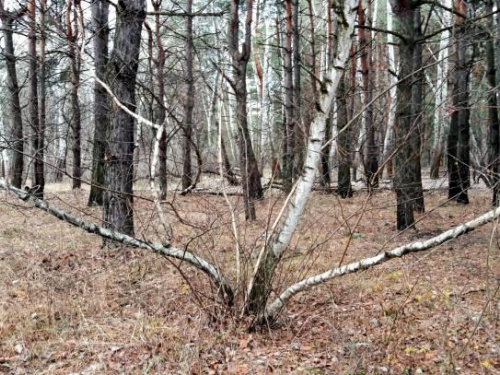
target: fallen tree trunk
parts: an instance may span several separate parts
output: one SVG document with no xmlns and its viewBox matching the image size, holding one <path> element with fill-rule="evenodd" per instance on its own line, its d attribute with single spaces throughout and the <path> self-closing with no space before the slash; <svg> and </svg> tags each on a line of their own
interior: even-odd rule
<svg viewBox="0 0 500 375">
<path fill-rule="evenodd" d="M 232 305 L 234 295 L 232 289 L 228 283 L 216 268 L 205 260 L 194 254 L 185 250 L 179 249 L 174 247 L 168 243 L 165 244 L 153 243 L 102 227 L 93 223 L 87 222 L 56 207 L 50 206 L 47 201 L 37 198 L 28 191 L 16 188 L 9 184 L 4 179 L 0 179 L 0 187 L 14 194 L 23 201 L 31 201 L 34 206 L 48 213 L 57 218 L 81 229 L 89 233 L 96 234 L 104 238 L 122 243 L 128 246 L 149 250 L 166 257 L 178 259 L 187 263 L 202 271 L 210 278 L 223 294 L 227 304 Z"/>
<path fill-rule="evenodd" d="M 263 315 L 259 320 L 263 322 L 275 319 L 285 304 L 287 304 L 292 297 L 312 287 L 323 283 L 331 279 L 360 271 L 388 261 L 391 259 L 401 257 L 407 254 L 428 250 L 467 233 L 479 227 L 496 219 L 500 216 L 500 208 L 496 208 L 466 223 L 454 227 L 444 232 L 439 235 L 424 241 L 418 241 L 398 247 L 392 250 L 379 253 L 378 255 L 345 265 L 305 279 L 290 286 L 275 299 L 272 303 L 268 305 Z"/>
</svg>

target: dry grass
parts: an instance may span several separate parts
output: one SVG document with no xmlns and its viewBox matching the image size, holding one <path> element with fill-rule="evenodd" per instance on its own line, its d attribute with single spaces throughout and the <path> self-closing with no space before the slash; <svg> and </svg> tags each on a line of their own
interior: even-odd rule
<svg viewBox="0 0 500 375">
<path fill-rule="evenodd" d="M 143 251 L 101 249 L 101 239 L 82 232 L 0 192 L 0 324 L 0 373 L 25 374 L 216 374 L 367 374 L 454 373 L 467 374 L 500 373 L 500 291 L 500 256 L 496 224 L 489 225 L 429 252 L 406 257 L 360 273 L 339 279 L 297 297 L 285 312 L 280 329 L 250 334 L 245 329 L 245 323 L 229 315 L 217 323 L 211 321 L 203 309 L 217 312 L 216 302 L 199 294 L 203 308 L 177 270 L 178 265 Z M 296 279 L 338 265 L 351 234 L 351 240 L 344 262 L 361 258 L 412 240 L 430 237 L 489 209 L 489 193 L 476 190 L 471 193 L 472 203 L 466 207 L 444 202 L 444 192 L 436 191 L 426 195 L 427 212 L 422 218 L 418 233 L 408 232 L 395 237 L 394 197 L 388 192 L 379 192 L 367 203 L 365 193 L 357 193 L 354 199 L 342 201 L 332 195 L 314 193 L 280 274 L 277 288 Z M 234 278 L 234 241 L 229 225 L 230 215 L 222 197 L 193 196 L 170 198 L 183 219 L 193 225 L 182 224 L 172 212 L 167 216 L 174 234 L 173 241 L 209 258 L 226 268 L 228 277 Z M 259 221 L 242 228 L 239 233 L 244 255 L 249 258 L 260 249 L 268 215 L 275 217 L 279 208 L 279 198 L 271 197 L 258 204 Z M 85 207 L 86 193 L 64 191 L 59 187 L 47 195 L 51 202 L 95 221 L 100 217 L 100 210 Z M 162 241 L 164 232 L 149 202 L 137 201 L 137 235 Z M 210 289 L 205 278 L 193 269 L 182 267 L 183 271 L 200 291 L 208 296 Z M 239 208 L 239 198 L 231 197 L 232 203 Z"/>
</svg>

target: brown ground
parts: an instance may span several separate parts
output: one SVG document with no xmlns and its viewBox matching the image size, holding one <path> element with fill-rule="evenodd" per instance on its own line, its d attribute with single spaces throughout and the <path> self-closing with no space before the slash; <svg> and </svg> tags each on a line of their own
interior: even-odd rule
<svg viewBox="0 0 500 375">
<path fill-rule="evenodd" d="M 101 249 L 99 240 L 1 192 L 0 200 L 0 373 L 27 374 L 356 374 L 500 374 L 500 254 L 496 224 L 489 224 L 474 232 L 427 252 L 408 256 L 365 271 L 336 280 L 296 297 L 283 313 L 280 328 L 251 333 L 246 332 L 247 319 L 238 319 L 239 311 L 225 314 L 211 297 L 207 278 L 187 266 L 180 269 L 200 292 L 194 298 L 189 286 L 176 269 L 177 265 L 146 251 Z M 341 201 L 334 195 L 314 193 L 298 233 L 286 258 L 277 287 L 284 286 L 301 276 L 313 274 L 338 265 L 348 241 L 349 233 L 354 233 L 343 263 L 362 258 L 407 242 L 430 237 L 489 210 L 489 192 L 473 190 L 471 204 L 465 207 L 445 202 L 445 191 L 426 193 L 427 214 L 420 216 L 419 231 L 395 236 L 394 196 L 388 191 L 379 192 L 367 203 L 365 193 L 359 191 L 352 200 Z M 234 244 L 225 198 L 198 194 L 174 199 L 174 203 L 183 219 L 193 225 L 182 224 L 171 214 L 167 215 L 175 243 L 203 255 L 224 267 L 229 278 L 235 279 Z M 281 205 L 275 193 L 258 205 L 259 221 L 240 230 L 243 265 L 259 251 L 268 214 L 275 217 Z M 149 202 L 137 201 L 137 235 L 161 241 L 164 232 Z M 57 192 L 52 186 L 51 203 L 81 215 L 85 211 L 88 220 L 98 221 L 100 210 L 85 208 L 86 193 Z M 206 310 L 220 317 L 220 322 L 210 321 Z M 230 197 L 232 204 L 239 208 L 238 198 Z"/>
</svg>

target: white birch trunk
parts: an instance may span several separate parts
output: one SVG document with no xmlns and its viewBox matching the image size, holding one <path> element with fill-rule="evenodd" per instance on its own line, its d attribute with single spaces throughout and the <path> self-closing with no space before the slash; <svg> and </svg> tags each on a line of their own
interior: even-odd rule
<svg viewBox="0 0 500 375">
<path fill-rule="evenodd" d="M 4 179 L 0 179 L 0 188 L 4 189 L 12 193 L 24 201 L 29 201 L 36 207 L 48 213 L 57 218 L 81 229 L 89 233 L 96 234 L 104 238 L 122 243 L 128 246 L 149 250 L 166 257 L 178 259 L 191 265 L 207 274 L 226 297 L 228 303 L 232 304 L 233 294 L 232 289 L 224 278 L 214 266 L 196 255 L 186 250 L 176 248 L 168 243 L 153 243 L 118 232 L 100 226 L 83 220 L 56 207 L 43 200 L 39 199 L 25 191 L 14 187 L 8 184 Z"/>
<path fill-rule="evenodd" d="M 331 279 L 366 269 L 385 262 L 394 258 L 398 258 L 410 253 L 424 251 L 437 246 L 447 241 L 454 239 L 500 217 L 500 208 L 496 208 L 477 218 L 466 223 L 450 229 L 437 236 L 427 240 L 415 242 L 398 247 L 392 250 L 380 253 L 378 255 L 345 265 L 305 279 L 290 286 L 273 301 L 266 309 L 263 319 L 267 320 L 272 319 L 277 315 L 285 304 L 295 295 L 312 287 L 323 283 Z"/>
<path fill-rule="evenodd" d="M 248 290 L 248 296 L 251 296 L 255 285 L 255 278 L 262 266 L 274 268 L 279 261 L 282 253 L 287 247 L 299 223 L 313 185 L 324 139 L 326 120 L 336 96 L 338 85 L 344 73 L 347 62 L 349 58 L 356 15 L 358 0 L 344 0 L 342 9 L 335 10 L 339 13 L 337 48 L 333 64 L 328 73 L 328 79 L 324 80 L 324 84 L 319 96 L 315 116 L 311 124 L 307 147 L 307 152 L 302 173 L 286 200 L 281 212 L 285 212 L 283 221 L 278 231 L 262 249 L 254 270 L 254 276 L 251 281 Z M 273 226 L 273 232 L 277 225 L 282 215 L 279 216 Z"/>
</svg>

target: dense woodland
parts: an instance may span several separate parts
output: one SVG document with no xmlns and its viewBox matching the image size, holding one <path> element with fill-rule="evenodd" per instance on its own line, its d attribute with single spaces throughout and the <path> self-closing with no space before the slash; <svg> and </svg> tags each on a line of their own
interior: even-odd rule
<svg viewBox="0 0 500 375">
<path fill-rule="evenodd" d="M 179 267 L 196 300 L 215 321 L 226 315 L 242 318 L 252 330 L 262 324 L 273 325 L 292 297 L 330 279 L 361 270 L 408 253 L 429 249 L 470 231 L 499 217 L 500 127 L 498 88 L 500 80 L 500 1 L 435 0 L 280 0 L 216 0 L 203 2 L 159 0 L 82 1 L 78 0 L 0 0 L 1 37 L 0 86 L 0 186 L 53 216 L 103 238 L 104 248 L 141 248 L 201 271 L 196 277 Z M 353 200 L 361 204 L 360 213 L 377 209 L 371 199 L 392 190 L 385 204 L 394 214 L 390 227 L 395 238 L 418 232 L 426 216 L 428 190 L 447 191 L 440 204 L 455 204 L 459 213 L 473 198 L 473 185 L 488 193 L 493 210 L 453 229 L 443 218 L 441 236 L 379 249 L 360 262 L 347 263 L 347 254 L 364 214 L 353 224 L 347 216 L 324 232 L 348 231 L 347 240 L 342 246 L 340 261 L 321 266 L 321 236 L 307 245 L 303 262 L 289 263 L 303 238 L 310 238 L 301 221 L 312 193 L 326 195 L 332 206 L 341 207 Z M 199 217 L 190 214 L 183 205 L 203 199 L 218 201 Z M 73 189 L 89 208 L 66 205 L 58 192 Z M 216 252 L 223 228 L 229 253 Z M 197 277 L 205 280 L 205 284 L 191 283 Z"/>
</svg>

